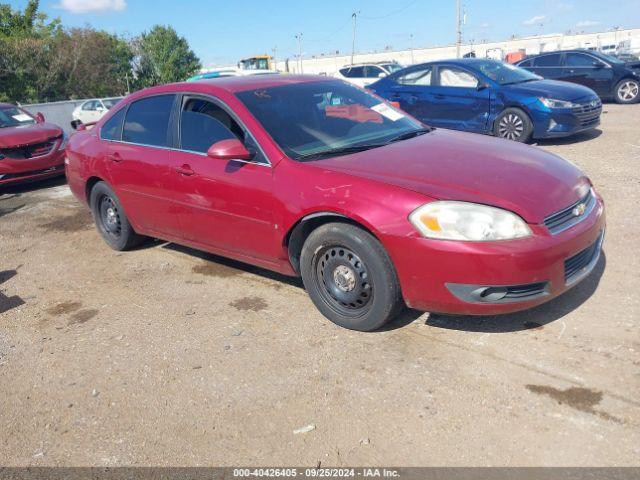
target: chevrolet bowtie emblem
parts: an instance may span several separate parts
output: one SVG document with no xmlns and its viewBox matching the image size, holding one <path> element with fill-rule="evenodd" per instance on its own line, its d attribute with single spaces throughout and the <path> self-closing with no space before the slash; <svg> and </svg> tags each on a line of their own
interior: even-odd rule
<svg viewBox="0 0 640 480">
<path fill-rule="evenodd" d="M 577 217 L 581 216 L 585 213 L 586 207 L 587 206 L 583 203 L 577 205 L 572 211 L 573 216 Z"/>
</svg>

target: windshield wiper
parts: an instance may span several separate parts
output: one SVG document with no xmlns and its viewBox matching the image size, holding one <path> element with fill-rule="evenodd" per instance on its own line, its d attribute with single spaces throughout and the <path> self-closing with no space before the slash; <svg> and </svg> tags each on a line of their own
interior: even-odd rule
<svg viewBox="0 0 640 480">
<path fill-rule="evenodd" d="M 414 130 L 400 134 L 392 138 L 384 143 L 387 144 L 412 138 L 428 133 L 435 129 L 432 127 L 426 127 Z"/>
<path fill-rule="evenodd" d="M 386 145 L 386 144 L 364 144 L 344 147 L 332 149 L 324 150 L 323 151 L 306 154 L 301 155 L 296 158 L 299 160 L 312 160 L 355 153 L 371 149 L 380 147 Z"/>
</svg>

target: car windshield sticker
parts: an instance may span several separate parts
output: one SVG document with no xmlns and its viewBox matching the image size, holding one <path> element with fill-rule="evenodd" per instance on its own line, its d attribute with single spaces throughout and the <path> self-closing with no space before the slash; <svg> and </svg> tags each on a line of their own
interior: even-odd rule
<svg viewBox="0 0 640 480">
<path fill-rule="evenodd" d="M 31 120 L 31 118 L 29 115 L 22 113 L 18 113 L 20 114 L 14 115 L 13 114 L 12 118 L 19 122 L 23 122 Z"/>
<path fill-rule="evenodd" d="M 388 119 L 394 122 L 406 117 L 403 114 L 397 111 L 386 104 L 381 103 L 370 108 L 372 110 L 382 115 Z"/>
</svg>

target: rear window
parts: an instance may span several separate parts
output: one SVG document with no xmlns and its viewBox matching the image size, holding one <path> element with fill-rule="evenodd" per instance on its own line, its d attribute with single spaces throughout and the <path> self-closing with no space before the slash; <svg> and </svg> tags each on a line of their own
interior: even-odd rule
<svg viewBox="0 0 640 480">
<path fill-rule="evenodd" d="M 549 55 L 545 55 L 538 57 L 534 59 L 534 65 L 537 67 L 555 67 L 560 66 L 560 58 L 561 58 L 560 54 L 551 54 Z"/>
<path fill-rule="evenodd" d="M 174 100 L 174 95 L 160 95 L 142 99 L 132 103 L 127 112 L 122 137 L 123 141 L 151 146 L 169 147 L 168 136 L 169 120 Z"/>
</svg>

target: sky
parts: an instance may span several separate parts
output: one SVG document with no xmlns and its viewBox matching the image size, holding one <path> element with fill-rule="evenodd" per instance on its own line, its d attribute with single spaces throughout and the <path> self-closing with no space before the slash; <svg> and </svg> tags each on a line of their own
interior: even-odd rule
<svg viewBox="0 0 640 480">
<path fill-rule="evenodd" d="M 277 59 L 294 58 L 298 50 L 296 35 L 302 33 L 302 50 L 305 57 L 322 53 L 351 53 L 353 28 L 352 14 L 356 12 L 356 52 L 380 51 L 387 47 L 402 49 L 451 44 L 455 42 L 456 0 L 142 0 L 41 0 L 41 10 L 51 17 L 59 17 L 65 26 L 91 26 L 129 37 L 150 29 L 155 24 L 171 25 L 187 40 L 204 65 L 234 64 L 241 58 L 267 53 L 273 55 L 274 47 Z M 543 0 L 531 1 L 509 0 L 462 0 L 466 14 L 466 23 L 463 28 L 463 41 L 502 40 L 514 35 L 523 36 L 571 31 L 596 32 L 618 27 L 627 28 L 640 28 L 640 0 Z M 12 8 L 24 8 L 28 0 L 8 0 Z"/>
</svg>

